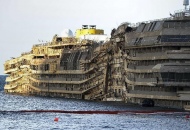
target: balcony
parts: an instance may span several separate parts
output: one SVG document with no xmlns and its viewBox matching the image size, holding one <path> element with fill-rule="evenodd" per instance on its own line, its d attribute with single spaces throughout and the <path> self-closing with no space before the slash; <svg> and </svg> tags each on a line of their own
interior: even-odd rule
<svg viewBox="0 0 190 130">
<path fill-rule="evenodd" d="M 162 95 L 148 94 L 139 94 L 125 93 L 126 97 L 127 97 L 131 98 L 129 97 L 134 98 L 140 98 L 153 99 L 168 100 L 180 100 L 180 98 L 176 96 L 168 96 Z"/>
<path fill-rule="evenodd" d="M 23 76 L 18 76 L 20 77 L 8 77 L 6 78 L 6 82 L 11 82 L 19 79 Z"/>
<path fill-rule="evenodd" d="M 8 90 L 9 89 L 13 89 L 17 87 L 17 85 L 7 85 L 7 83 L 4 87 L 4 89 Z"/>
<path fill-rule="evenodd" d="M 155 82 L 140 82 L 130 81 L 129 79 L 125 78 L 125 81 L 129 84 L 139 86 L 143 86 L 141 85 L 148 86 L 156 86 L 157 83 Z"/>
<path fill-rule="evenodd" d="M 3 72 L 6 74 L 10 74 L 10 73 L 18 70 L 18 68 L 10 68 L 12 69 L 8 69 Z"/>
<path fill-rule="evenodd" d="M 76 91 L 64 90 L 55 88 L 55 89 L 50 88 L 49 90 L 48 88 L 46 89 L 42 88 L 38 87 L 40 88 L 30 85 L 29 86 L 29 87 L 37 91 L 42 92 L 48 92 L 61 93 L 75 94 L 82 94 L 82 91 Z"/>
<path fill-rule="evenodd" d="M 91 68 L 85 71 L 81 70 L 61 70 L 51 71 L 37 70 L 32 70 L 31 72 L 34 74 L 49 74 L 53 73 L 60 74 L 85 74 L 95 69 L 94 68 L 94 67 Z"/>
</svg>

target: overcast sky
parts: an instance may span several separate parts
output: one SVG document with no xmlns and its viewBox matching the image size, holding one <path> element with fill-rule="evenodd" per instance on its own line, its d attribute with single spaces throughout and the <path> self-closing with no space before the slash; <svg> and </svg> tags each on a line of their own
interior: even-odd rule
<svg viewBox="0 0 190 130">
<path fill-rule="evenodd" d="M 3 74 L 4 69 L 3 65 L 5 61 L 10 59 L 10 57 L 18 57 L 23 52 L 27 52 L 31 50 L 33 44 L 39 44 L 38 40 L 50 41 L 55 34 L 59 34 L 65 29 L 71 29 L 74 33 L 76 29 L 80 29 L 83 24 L 92 25 L 97 25 L 97 29 L 98 28 L 104 29 L 106 34 L 110 34 L 111 30 L 123 22 L 129 22 L 134 23 L 162 18 L 169 17 L 169 12 L 173 13 L 176 9 L 177 10 L 183 9 L 183 0 L 0 0 L 0 74 Z"/>
</svg>

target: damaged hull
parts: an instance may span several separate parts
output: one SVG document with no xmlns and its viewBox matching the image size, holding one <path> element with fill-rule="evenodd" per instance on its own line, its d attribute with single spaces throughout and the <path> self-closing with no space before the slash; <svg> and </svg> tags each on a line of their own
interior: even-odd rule
<svg viewBox="0 0 190 130">
<path fill-rule="evenodd" d="M 84 40 L 80 41 L 76 38 L 62 38 L 55 36 L 52 41 L 53 42 L 33 46 L 31 52 L 24 53 L 19 57 L 7 61 L 4 65 L 5 69 L 5 73 L 10 75 L 6 80 L 7 84 L 5 85 L 4 90 L 7 93 L 16 93 L 33 95 L 48 96 L 83 99 L 89 100 L 112 101 L 122 101 L 141 104 L 145 99 L 151 99 L 155 106 L 159 106 L 177 108 L 188 108 L 190 104 L 190 34 L 190 18 L 174 18 L 172 19 L 168 19 L 158 20 L 146 23 L 141 23 L 137 26 L 131 26 L 127 23 L 122 24 L 116 29 L 112 31 L 110 40 L 102 44 L 98 42 L 90 40 Z"/>
</svg>

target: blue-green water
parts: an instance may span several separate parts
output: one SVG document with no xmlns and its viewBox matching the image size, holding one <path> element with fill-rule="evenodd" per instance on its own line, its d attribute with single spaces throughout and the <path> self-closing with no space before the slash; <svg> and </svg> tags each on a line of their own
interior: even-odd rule
<svg viewBox="0 0 190 130">
<path fill-rule="evenodd" d="M 133 114 L 129 115 L 125 114 L 110 115 L 96 114 L 74 114 L 52 113 L 28 113 L 0 112 L 0 130 L 181 130 L 186 130 L 190 129 L 190 120 L 186 119 L 184 115 L 171 115 L 173 114 L 167 115 L 159 115 L 137 114 L 139 115 Z M 109 102 L 99 102 L 79 100 L 58 98 L 36 97 L 30 96 L 26 96 L 12 95 L 6 94 L 2 91 L 0 91 L 0 111 L 4 111 L 31 110 L 42 110 L 40 109 L 47 110 L 140 110 L 165 109 L 163 108 L 144 108 L 140 106 L 128 105 L 123 103 Z M 54 121 L 55 117 L 58 117 L 59 121 L 57 122 Z"/>
<path fill-rule="evenodd" d="M 5 86 L 5 82 L 6 76 L 4 75 L 0 75 L 0 90 L 3 90 L 4 84 Z"/>
</svg>

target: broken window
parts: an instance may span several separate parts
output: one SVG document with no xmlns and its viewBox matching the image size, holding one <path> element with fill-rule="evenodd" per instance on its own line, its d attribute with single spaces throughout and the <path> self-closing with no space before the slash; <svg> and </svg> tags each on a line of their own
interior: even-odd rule
<svg viewBox="0 0 190 130">
<path fill-rule="evenodd" d="M 45 71 L 49 70 L 49 64 L 45 64 Z"/>
<path fill-rule="evenodd" d="M 62 38 L 61 37 L 57 37 L 56 40 L 58 42 L 62 41 Z"/>
</svg>

